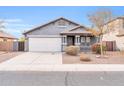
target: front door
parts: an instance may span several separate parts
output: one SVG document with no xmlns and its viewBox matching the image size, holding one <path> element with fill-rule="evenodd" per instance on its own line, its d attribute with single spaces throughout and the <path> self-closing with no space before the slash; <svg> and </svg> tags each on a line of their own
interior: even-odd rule
<svg viewBox="0 0 124 93">
<path fill-rule="evenodd" d="M 68 47 L 70 45 L 74 45 L 74 36 L 69 36 L 67 37 L 67 41 Z"/>
</svg>

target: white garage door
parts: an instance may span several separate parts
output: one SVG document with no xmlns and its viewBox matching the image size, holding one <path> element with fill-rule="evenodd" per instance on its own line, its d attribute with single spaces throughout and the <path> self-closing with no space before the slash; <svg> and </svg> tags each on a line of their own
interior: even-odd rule
<svg viewBox="0 0 124 93">
<path fill-rule="evenodd" d="M 52 52 L 57 51 L 61 51 L 61 38 L 29 38 L 29 51 L 33 51 L 31 52 L 36 51 L 40 51 L 38 52 L 42 51 L 45 52 L 54 51 Z"/>
</svg>

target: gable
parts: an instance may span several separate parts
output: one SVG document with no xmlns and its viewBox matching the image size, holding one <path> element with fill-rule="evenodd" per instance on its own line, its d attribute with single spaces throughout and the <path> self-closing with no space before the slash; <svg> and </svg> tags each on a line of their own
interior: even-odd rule
<svg viewBox="0 0 124 93">
<path fill-rule="evenodd" d="M 29 34 L 27 35 L 59 35 L 60 33 L 61 32 L 65 30 L 68 30 L 75 27 L 79 25 L 79 24 L 76 23 L 69 20 L 62 18 L 58 18 L 60 19 L 55 20 L 43 25 L 30 30 L 24 33 L 25 35 Z"/>
<path fill-rule="evenodd" d="M 93 35 L 92 32 L 90 32 L 88 28 L 84 26 L 78 26 L 74 28 L 72 28 L 72 29 L 61 32 L 62 36 L 64 34 L 65 35 L 69 35 L 67 34 L 73 35 L 77 35 L 78 34 L 82 35 L 86 34 Z"/>
<path fill-rule="evenodd" d="M 80 32 L 84 31 L 88 31 L 88 28 L 83 26 L 78 26 L 68 31 L 82 31 Z"/>
</svg>

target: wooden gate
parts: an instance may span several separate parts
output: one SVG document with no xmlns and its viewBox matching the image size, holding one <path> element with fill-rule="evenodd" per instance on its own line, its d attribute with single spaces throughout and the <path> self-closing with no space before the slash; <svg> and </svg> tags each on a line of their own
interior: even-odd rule
<svg viewBox="0 0 124 93">
<path fill-rule="evenodd" d="M 18 42 L 18 51 L 24 51 L 25 47 L 24 49 L 25 44 L 24 46 L 25 42 Z"/>
<path fill-rule="evenodd" d="M 105 50 L 110 51 L 116 51 L 116 41 L 103 41 L 103 42 L 107 49 Z"/>
</svg>

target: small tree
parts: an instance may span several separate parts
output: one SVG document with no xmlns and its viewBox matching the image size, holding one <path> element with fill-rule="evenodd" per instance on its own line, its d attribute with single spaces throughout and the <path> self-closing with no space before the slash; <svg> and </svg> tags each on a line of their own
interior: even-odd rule
<svg viewBox="0 0 124 93">
<path fill-rule="evenodd" d="M 93 27 L 91 30 L 94 32 L 98 32 L 100 34 L 96 34 L 99 38 L 101 52 L 101 56 L 103 56 L 103 48 L 102 50 L 103 42 L 102 44 L 103 35 L 107 32 L 111 30 L 112 30 L 113 26 L 112 28 L 113 25 L 111 25 L 113 24 L 109 25 L 106 23 L 110 21 L 113 19 L 113 15 L 111 10 L 105 9 L 101 9 L 99 10 L 98 10 L 92 13 L 88 14 L 88 18 L 91 23 L 92 23 Z"/>
<path fill-rule="evenodd" d="M 20 37 L 18 41 L 23 42 L 25 41 L 25 38 L 24 37 Z"/>
</svg>

